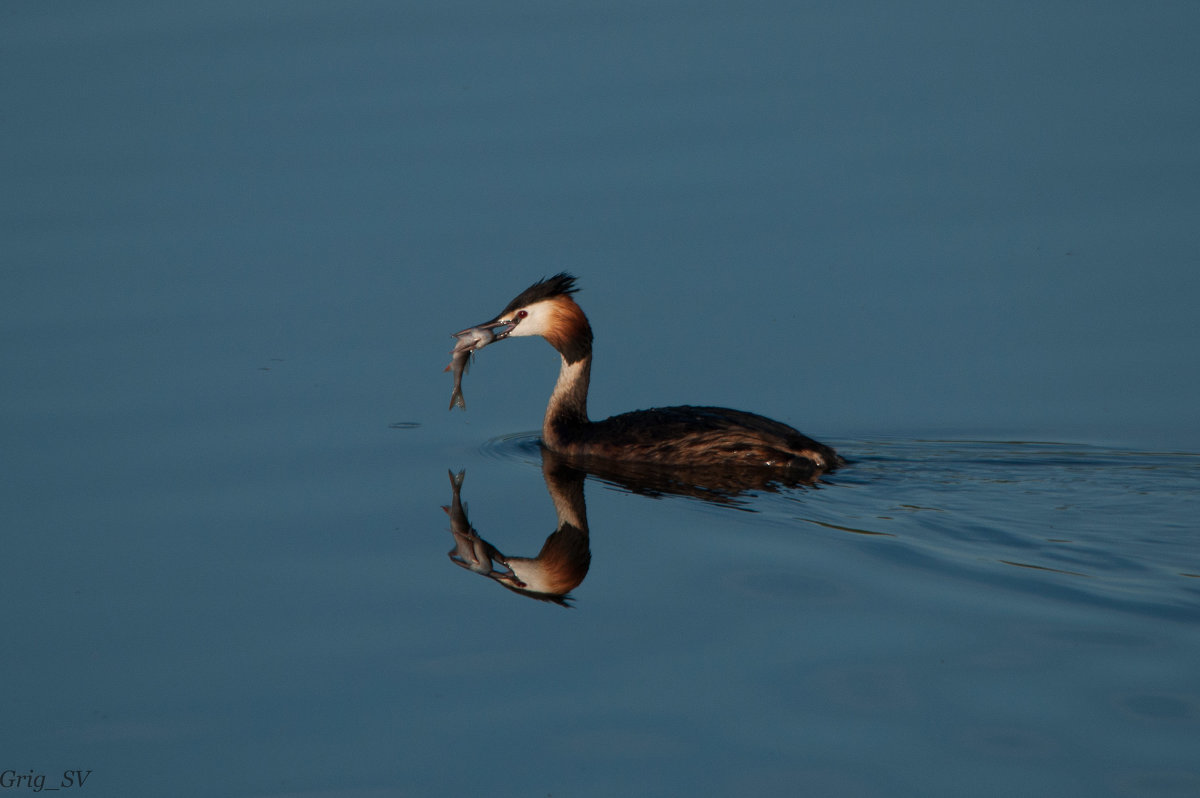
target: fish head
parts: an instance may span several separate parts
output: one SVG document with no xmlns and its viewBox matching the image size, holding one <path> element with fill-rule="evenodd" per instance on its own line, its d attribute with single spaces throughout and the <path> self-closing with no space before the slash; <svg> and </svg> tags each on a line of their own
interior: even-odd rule
<svg viewBox="0 0 1200 798">
<path fill-rule="evenodd" d="M 463 330 L 451 335 L 457 339 L 455 351 L 475 351 L 507 336 L 511 329 L 511 325 L 501 320 L 492 320 Z"/>
</svg>

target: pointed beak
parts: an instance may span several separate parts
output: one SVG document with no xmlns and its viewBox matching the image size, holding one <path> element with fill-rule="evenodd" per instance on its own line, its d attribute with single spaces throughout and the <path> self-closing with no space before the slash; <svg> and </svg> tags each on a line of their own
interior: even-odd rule
<svg viewBox="0 0 1200 798">
<path fill-rule="evenodd" d="M 457 338 L 469 334 L 476 330 L 486 330 L 491 331 L 495 340 L 500 340 L 508 336 L 508 335 L 516 325 L 516 321 L 504 320 L 492 320 L 461 331 L 452 335 Z"/>
</svg>

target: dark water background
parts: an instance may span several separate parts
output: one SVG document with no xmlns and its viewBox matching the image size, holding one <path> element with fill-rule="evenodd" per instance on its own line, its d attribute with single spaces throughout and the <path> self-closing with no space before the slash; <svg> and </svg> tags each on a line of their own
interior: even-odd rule
<svg viewBox="0 0 1200 798">
<path fill-rule="evenodd" d="M 0 591 L 0 780 L 61 785 L 63 770 L 91 770 L 82 796 L 685 795 L 1194 795 L 1200 792 L 1200 590 L 1197 323 L 1200 199 L 1200 11 L 1192 4 L 1034 3 L 988 9 L 952 4 L 208 3 L 194 6 L 129 3 L 10 4 L 0 15 L 0 288 L 0 522 L 4 526 Z M 533 555 L 556 524 L 534 440 L 557 360 L 541 341 L 512 341 L 483 351 L 465 383 L 469 412 L 449 414 L 448 333 L 490 317 L 534 278 L 571 269 L 597 334 L 592 413 L 687 402 L 735 406 L 784 420 L 842 450 L 855 462 L 817 487 L 746 496 L 738 506 L 635 495 L 593 478 L 585 484 L 592 565 L 569 610 L 514 595 L 448 562 L 448 469 L 463 469 L 471 523 L 503 551 Z"/>
</svg>

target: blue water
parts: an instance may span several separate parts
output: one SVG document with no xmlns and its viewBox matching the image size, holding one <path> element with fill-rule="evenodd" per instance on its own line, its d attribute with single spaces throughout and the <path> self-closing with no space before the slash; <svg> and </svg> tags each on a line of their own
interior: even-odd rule
<svg viewBox="0 0 1200 798">
<path fill-rule="evenodd" d="M 1200 794 L 1200 596 L 1197 263 L 1200 258 L 1199 11 L 1191 4 L 1064 4 L 988 9 L 932 2 L 893 8 L 861 4 L 294 3 L 125 3 L 9 6 L 0 27 L 0 452 L 0 630 L 0 792 L 58 787 L 93 796 L 672 795 L 1010 796 L 1179 796 Z M 590 564 L 567 609 L 517 595 L 450 562 L 448 470 L 467 472 L 461 492 L 477 534 L 510 556 L 534 556 L 558 523 L 535 435 L 558 360 L 542 341 L 508 341 L 481 352 L 464 385 L 469 410 L 447 414 L 449 333 L 492 316 L 535 278 L 572 270 L 597 335 L 592 414 L 690 402 L 734 406 L 783 420 L 838 448 L 852 463 L 815 486 L 748 492 L 730 503 L 642 495 L 594 476 L 584 482 Z"/>
</svg>

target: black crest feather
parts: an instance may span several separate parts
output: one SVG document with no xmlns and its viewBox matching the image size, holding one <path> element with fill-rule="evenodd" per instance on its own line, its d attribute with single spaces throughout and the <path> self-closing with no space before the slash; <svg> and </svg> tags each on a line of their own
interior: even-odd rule
<svg viewBox="0 0 1200 798">
<path fill-rule="evenodd" d="M 551 277 L 542 279 L 532 285 L 511 301 L 499 315 L 503 316 L 509 312 L 536 302 L 558 296 L 572 294 L 579 290 L 575 285 L 576 277 L 566 272 L 561 272 Z"/>
</svg>

